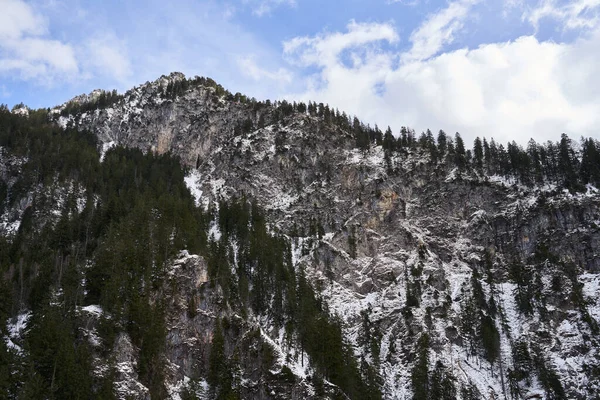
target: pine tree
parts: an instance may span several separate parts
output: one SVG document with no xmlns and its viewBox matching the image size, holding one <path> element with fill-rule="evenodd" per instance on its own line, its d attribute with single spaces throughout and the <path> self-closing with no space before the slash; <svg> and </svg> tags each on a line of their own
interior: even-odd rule
<svg viewBox="0 0 600 400">
<path fill-rule="evenodd" d="M 440 130 L 438 134 L 437 143 L 438 141 L 438 152 L 440 159 L 443 159 L 447 151 L 447 137 L 446 133 L 442 130 Z"/>
<path fill-rule="evenodd" d="M 453 376 L 449 373 L 441 361 L 438 360 L 432 373 L 430 378 L 431 384 L 431 390 L 428 399 L 433 400 L 455 400 L 457 394 Z"/>
<path fill-rule="evenodd" d="M 558 165 L 564 186 L 570 190 L 576 190 L 578 186 L 576 171 L 577 167 L 577 160 L 573 151 L 571 139 L 563 132 L 559 145 L 559 156 Z"/>
<path fill-rule="evenodd" d="M 430 391 L 429 370 L 429 343 L 430 341 L 428 333 L 422 333 L 417 343 L 415 350 L 415 359 L 411 373 L 411 379 L 413 391 L 413 399 L 415 400 L 428 399 Z"/>
<path fill-rule="evenodd" d="M 582 140 L 582 158 L 579 175 L 583 184 L 588 183 L 598 187 L 600 187 L 600 151 L 598 145 L 592 138 Z"/>
<path fill-rule="evenodd" d="M 483 145 L 481 140 L 478 136 L 474 141 L 473 154 L 474 164 L 476 169 L 480 172 L 484 171 L 483 170 L 484 154 L 483 149 Z"/>
<path fill-rule="evenodd" d="M 455 163 L 460 170 L 465 170 L 467 163 L 466 157 L 466 153 L 464 143 L 459 133 L 456 131 L 455 137 L 454 144 L 455 142 L 454 151 Z"/>
</svg>

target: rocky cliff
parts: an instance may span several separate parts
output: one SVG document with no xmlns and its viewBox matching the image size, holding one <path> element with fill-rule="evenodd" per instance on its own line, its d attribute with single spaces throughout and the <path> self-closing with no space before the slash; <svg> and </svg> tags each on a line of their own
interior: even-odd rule
<svg viewBox="0 0 600 400">
<path fill-rule="evenodd" d="M 385 399 L 431 398 L 494 399 L 551 398 L 591 399 L 599 397 L 600 355 L 598 323 L 600 319 L 600 193 L 592 184 L 574 193 L 550 182 L 526 185 L 518 181 L 445 162 L 433 162 L 430 153 L 418 145 L 391 152 L 375 142 L 367 148 L 357 148 L 352 130 L 307 112 L 283 112 L 282 104 L 259 103 L 222 93 L 220 87 L 203 82 L 172 89 L 186 79 L 179 73 L 134 88 L 109 107 L 62 116 L 60 106 L 51 116 L 61 126 L 91 131 L 98 137 L 103 154 L 114 146 L 134 147 L 146 152 L 175 154 L 187 169 L 186 183 L 201 208 L 214 211 L 220 202 L 242 197 L 256 200 L 265 211 L 270 231 L 284 236 L 291 246 L 293 267 L 303 270 L 331 313 L 342 321 L 343 335 L 357 359 L 372 366 Z M 184 252 L 170 263 L 169 278 L 157 294 L 170 299 L 166 314 L 167 344 L 165 353 L 171 367 L 166 376 L 173 397 L 179 396 L 192 375 L 205 375 L 209 372 L 192 366 L 206 358 L 215 332 L 214 316 L 227 317 L 230 331 L 246 332 L 235 337 L 254 337 L 245 349 L 243 341 L 226 340 L 228 354 L 239 354 L 244 398 L 307 398 L 317 396 L 310 380 L 310 365 L 296 344 L 287 344 L 271 320 L 221 311 L 217 289 L 201 285 L 208 280 L 204 259 Z M 135 351 L 126 337 L 119 337 L 116 344 L 123 355 L 119 391 L 143 397 L 145 392 L 134 373 Z M 259 358 L 251 353 L 267 342 L 279 366 L 270 374 L 253 373 Z M 222 233 L 212 224 L 208 233 L 216 242 Z M 285 383 L 282 368 L 294 375 L 294 384 Z M 195 392 L 208 392 L 206 381 Z"/>
</svg>

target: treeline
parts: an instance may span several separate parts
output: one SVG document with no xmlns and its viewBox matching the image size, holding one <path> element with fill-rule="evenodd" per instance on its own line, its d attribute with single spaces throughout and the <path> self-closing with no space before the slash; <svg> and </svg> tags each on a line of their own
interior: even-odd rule
<svg viewBox="0 0 600 400">
<path fill-rule="evenodd" d="M 99 109 L 105 109 L 121 101 L 125 96 L 118 94 L 116 90 L 108 91 L 102 90 L 99 95 L 89 101 L 81 102 L 72 101 L 67 103 L 65 107 L 61 111 L 61 116 L 65 116 L 83 113 L 93 111 Z"/>
<path fill-rule="evenodd" d="M 435 136 L 429 129 L 417 136 L 414 130 L 403 126 L 396 137 L 389 127 L 383 133 L 376 124 L 372 127 L 327 104 L 314 102 L 258 101 L 239 93 L 233 94 L 210 78 L 196 77 L 188 79 L 184 78 L 170 81 L 164 90 L 164 96 L 173 99 L 198 86 L 213 88 L 215 97 L 250 106 L 254 114 L 234 126 L 236 136 L 270 124 L 286 122 L 286 118 L 296 113 L 309 115 L 353 134 L 356 147 L 366 151 L 372 146 L 383 146 L 388 171 L 393 173 L 392 154 L 404 154 L 409 150 L 420 149 L 428 153 L 430 162 L 434 165 L 444 165 L 458 168 L 459 172 L 473 172 L 487 176 L 498 176 L 529 186 L 552 184 L 574 191 L 584 191 L 586 183 L 600 187 L 600 143 L 592 138 L 582 138 L 576 147 L 571 139 L 564 132 L 558 142 L 537 143 L 532 138 L 525 148 L 513 141 L 504 145 L 491 139 L 477 137 L 471 148 L 467 148 L 460 134 L 450 135 L 441 130 Z M 110 106 L 124 98 L 114 92 L 104 92 L 94 101 L 81 104 L 69 103 L 61 115 L 74 114 Z"/>
<path fill-rule="evenodd" d="M 429 129 L 417 138 L 413 130 L 403 127 L 396 139 L 389 127 L 383 135 L 376 126 L 372 129 L 355 120 L 354 129 L 357 147 L 365 150 L 374 145 L 381 145 L 384 150 L 388 168 L 392 170 L 391 159 L 392 154 L 403 154 L 410 150 L 419 149 L 427 153 L 431 164 L 436 165 L 445 165 L 457 168 L 459 172 L 472 172 L 487 176 L 500 176 L 512 181 L 528 186 L 551 184 L 574 191 L 584 191 L 586 183 L 600 187 L 600 142 L 592 138 L 583 138 L 577 147 L 564 132 L 559 141 L 541 144 L 531 139 L 525 149 L 514 141 L 508 143 L 506 147 L 492 139 L 488 142 L 486 138 L 475 138 L 472 149 L 467 149 L 460 134 L 456 133 L 452 139 L 442 130 L 438 131 L 437 140 Z"/>
<path fill-rule="evenodd" d="M 444 165 L 458 168 L 458 172 L 475 172 L 481 175 L 490 176 L 496 175 L 529 186 L 551 184 L 574 191 L 584 191 L 586 183 L 600 187 L 600 142 L 592 138 L 582 138 L 577 144 L 563 132 L 558 142 L 537 143 L 532 138 L 525 148 L 513 141 L 504 145 L 491 139 L 477 137 L 469 149 L 458 132 L 453 137 L 440 130 L 436 136 L 429 129 L 417 136 L 414 130 L 403 126 L 396 137 L 388 126 L 384 133 L 377 125 L 373 127 L 326 104 L 308 101 L 308 104 L 300 102 L 275 101 L 256 102 L 253 98 L 251 102 L 254 112 L 266 108 L 273 108 L 268 122 L 265 117 L 265 113 L 261 113 L 256 124 L 249 118 L 236 127 L 236 134 L 247 133 L 255 129 L 264 127 L 266 123 L 279 123 L 296 113 L 305 114 L 318 118 L 326 124 L 331 124 L 352 133 L 355 139 L 355 146 L 365 152 L 372 146 L 383 146 L 389 172 L 395 170 L 391 160 L 393 155 L 404 155 L 409 151 L 419 149 L 429 155 L 430 162 L 434 165 Z"/>
</svg>

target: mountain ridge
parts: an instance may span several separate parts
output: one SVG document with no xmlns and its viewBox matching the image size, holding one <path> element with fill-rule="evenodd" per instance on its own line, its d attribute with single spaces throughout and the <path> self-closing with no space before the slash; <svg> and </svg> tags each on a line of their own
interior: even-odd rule
<svg viewBox="0 0 600 400">
<path fill-rule="evenodd" d="M 173 85 L 185 79 L 177 75 L 135 87 L 106 107 L 64 115 L 59 108 L 51 113 L 60 126 L 93 132 L 105 158 L 122 146 L 156 154 L 174 154 L 186 168 L 185 182 L 200 208 L 217 218 L 207 226 L 208 241 L 228 249 L 235 265 L 239 265 L 237 246 L 223 230 L 227 224 L 220 220 L 227 204 L 241 198 L 254 199 L 265 212 L 268 230 L 283 236 L 290 246 L 290 259 L 295 270 L 304 272 L 329 311 L 340 320 L 343 336 L 363 368 L 363 378 L 381 387 L 383 398 L 533 398 L 589 398 L 599 393 L 594 377 L 599 367 L 597 324 L 599 319 L 600 259 L 595 249 L 600 248 L 600 197 L 594 183 L 595 171 L 584 163 L 596 149 L 593 139 L 577 155 L 565 134 L 555 147 L 537 145 L 525 150 L 510 145 L 493 155 L 486 140 L 467 152 L 459 135 L 452 138 L 427 132 L 417 138 L 410 129 L 403 129 L 398 138 L 320 105 L 260 102 L 227 92 L 211 80 L 192 79 L 187 87 Z M 266 318 L 258 331 L 280 347 L 282 371 L 290 356 L 302 354 L 291 347 L 287 355 L 273 322 Z M 290 371 L 302 382 L 309 382 L 292 362 Z M 183 387 L 187 375 L 175 374 Z M 594 169 L 598 160 L 587 160 Z M 550 160 L 542 162 L 542 150 Z M 261 392 L 261 399 L 272 395 Z"/>
</svg>

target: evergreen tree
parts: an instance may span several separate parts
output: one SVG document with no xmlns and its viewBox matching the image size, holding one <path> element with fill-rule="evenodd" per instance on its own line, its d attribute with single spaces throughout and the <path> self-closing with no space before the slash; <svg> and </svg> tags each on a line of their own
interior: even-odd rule
<svg viewBox="0 0 600 400">
<path fill-rule="evenodd" d="M 483 147 L 484 159 L 485 169 L 486 173 L 490 174 L 491 164 L 492 166 L 491 151 L 490 146 L 487 141 L 485 137 L 484 136 L 483 143 Z"/>
<path fill-rule="evenodd" d="M 411 379 L 413 391 L 413 399 L 417 400 L 428 399 L 430 393 L 429 370 L 429 335 L 426 333 L 422 333 L 418 341 L 415 350 L 415 359 L 411 373 Z"/>
<path fill-rule="evenodd" d="M 571 140 L 567 135 L 563 133 L 559 145 L 559 154 L 558 165 L 564 186 L 570 190 L 576 190 L 578 186 L 576 171 L 577 167 L 577 160 L 574 153 Z"/>
<path fill-rule="evenodd" d="M 449 373 L 441 361 L 438 360 L 434 370 L 431 375 L 430 382 L 431 380 L 431 387 L 428 399 L 435 400 L 455 400 L 457 394 L 453 376 Z"/>
<path fill-rule="evenodd" d="M 455 142 L 454 151 L 454 157 L 455 163 L 460 170 L 464 170 L 467 166 L 466 153 L 463 140 L 458 132 L 456 132 L 455 137 L 454 144 Z"/>
<path fill-rule="evenodd" d="M 483 145 L 481 140 L 478 136 L 474 141 L 473 154 L 473 158 L 475 167 L 479 172 L 483 172 L 484 156 Z"/>
<path fill-rule="evenodd" d="M 446 154 L 447 150 L 447 137 L 446 133 L 442 130 L 440 130 L 438 134 L 437 142 L 438 144 L 438 152 L 440 159 L 443 159 Z"/>
<path fill-rule="evenodd" d="M 579 176 L 581 177 L 581 182 L 585 184 L 588 183 L 600 188 L 600 151 L 596 142 L 591 138 L 582 140 L 582 157 Z"/>
</svg>

